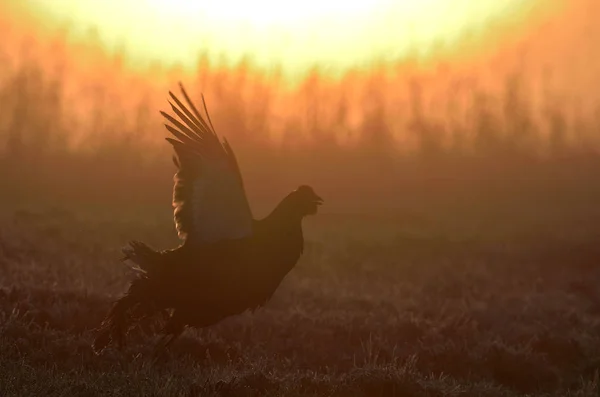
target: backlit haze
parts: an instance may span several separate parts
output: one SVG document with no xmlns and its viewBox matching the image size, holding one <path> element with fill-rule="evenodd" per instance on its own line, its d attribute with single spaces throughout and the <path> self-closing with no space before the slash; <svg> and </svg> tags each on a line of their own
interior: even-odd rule
<svg viewBox="0 0 600 397">
<path fill-rule="evenodd" d="M 408 395 L 510 397 L 600 397 L 600 0 L 0 0 L 0 396 L 153 395 Z M 133 239 L 163 253 L 180 245 L 173 219 L 174 152 L 161 110 L 171 114 L 169 91 L 183 99 L 177 83 L 182 82 L 201 114 L 203 94 L 214 130 L 229 141 L 237 159 L 254 219 L 264 218 L 299 185 L 310 185 L 324 201 L 315 215 L 302 219 L 303 253 L 294 269 L 267 259 L 282 257 L 289 246 L 266 226 L 247 241 L 219 241 L 213 250 L 191 237 L 181 255 L 162 255 L 158 267 L 167 284 L 138 280 L 120 250 Z M 168 293 L 183 273 L 199 279 L 198 312 L 216 315 L 227 305 L 257 297 L 263 287 L 283 281 L 264 304 L 199 331 L 187 332 L 172 344 L 158 334 L 178 327 L 179 308 L 171 319 L 145 318 L 145 310 L 192 296 L 185 291 L 174 299 L 146 300 L 146 291 Z M 219 172 L 205 172 L 202 162 L 184 160 L 183 180 L 184 212 L 191 229 L 198 229 L 198 215 Z M 119 347 L 97 357 L 89 346 L 110 306 L 132 285 L 129 296 L 114 307 L 116 331 L 127 329 L 126 316 L 141 320 Z M 284 208 L 274 228 L 297 238 L 297 220 Z M 215 215 L 210 222 L 224 232 L 232 217 L 220 226 Z M 237 200 L 224 199 L 219 212 Z M 234 295 L 208 295 L 229 290 Z"/>
<path fill-rule="evenodd" d="M 74 37 L 82 38 L 92 27 L 96 29 L 103 46 L 111 52 L 122 48 L 130 57 L 133 64 L 138 66 L 158 62 L 163 65 L 181 64 L 185 68 L 195 68 L 199 50 L 205 50 L 212 57 L 221 57 L 232 64 L 244 56 L 251 56 L 260 67 L 269 68 L 281 63 L 284 73 L 295 76 L 316 65 L 338 74 L 351 67 L 368 65 L 375 60 L 395 61 L 409 54 L 424 56 L 429 55 L 436 46 L 455 51 L 464 37 L 496 37 L 507 27 L 514 28 L 525 23 L 530 11 L 540 3 L 536 0 L 481 0 L 476 2 L 465 0 L 448 0 L 394 1 L 390 0 L 330 1 L 311 0 L 296 2 L 262 0 L 254 1 L 226 0 L 214 2 L 204 2 L 160 0 L 101 1 L 89 0 L 24 0 L 21 5 L 24 12 L 37 16 L 48 26 L 68 26 Z"/>
<path fill-rule="evenodd" d="M 600 145 L 595 127 L 600 119 L 599 95 L 600 59 L 596 50 L 600 29 L 594 18 L 600 11 L 600 3 L 590 0 L 490 0 L 356 1 L 248 2 L 228 0 L 209 2 L 155 0 L 103 1 L 81 0 L 0 0 L 0 83 L 3 101 L 0 128 L 2 148 L 31 143 L 60 152 L 95 153 L 101 161 L 127 159 L 134 164 L 115 166 L 110 182 L 140 168 L 134 154 L 164 173 L 166 184 L 170 184 L 173 170 L 158 109 L 167 109 L 167 90 L 177 90 L 177 81 L 182 81 L 197 101 L 203 92 L 217 132 L 227 137 L 238 154 L 249 186 L 272 184 L 288 190 L 287 180 L 327 185 L 331 194 L 360 186 L 373 196 L 395 198 L 399 175 L 415 178 L 426 171 L 437 177 L 486 169 L 460 163 L 475 154 L 491 166 L 506 169 L 518 152 L 546 156 L 575 148 L 595 151 Z M 406 154 L 421 154 L 436 167 L 397 165 Z M 72 171 L 84 166 L 65 162 L 63 166 Z M 452 167 L 434 161 L 453 161 Z M 159 190 L 168 196 L 169 185 Z"/>
</svg>

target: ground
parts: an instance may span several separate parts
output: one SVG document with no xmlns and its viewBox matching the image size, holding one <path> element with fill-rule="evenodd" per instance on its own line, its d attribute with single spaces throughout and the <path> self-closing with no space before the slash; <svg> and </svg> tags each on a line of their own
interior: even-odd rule
<svg viewBox="0 0 600 397">
<path fill-rule="evenodd" d="M 599 379 L 600 357 L 600 243 L 600 216 L 592 207 L 579 211 L 548 209 L 540 205 L 525 210 L 491 214 L 475 211 L 368 216 L 321 214 L 305 220 L 306 253 L 264 309 L 229 319 L 206 330 L 188 330 L 160 362 L 152 362 L 152 348 L 157 339 L 151 323 L 131 332 L 125 351 L 109 350 L 95 357 L 90 346 L 97 327 L 112 301 L 124 291 L 131 276 L 119 259 L 119 250 L 129 239 L 138 239 L 162 250 L 178 244 L 168 208 L 128 210 L 104 208 L 26 208 L 5 210 L 0 223 L 0 395 L 7 396 L 469 396 L 596 396 L 600 391 Z"/>
</svg>

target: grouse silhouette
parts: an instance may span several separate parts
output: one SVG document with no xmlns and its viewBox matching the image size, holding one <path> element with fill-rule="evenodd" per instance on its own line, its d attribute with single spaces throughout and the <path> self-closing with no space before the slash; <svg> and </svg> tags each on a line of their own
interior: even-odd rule
<svg viewBox="0 0 600 397">
<path fill-rule="evenodd" d="M 124 258 L 137 273 L 124 296 L 115 302 L 100 326 L 92 346 L 97 355 L 114 341 L 122 348 L 127 333 L 137 320 L 161 312 L 169 311 L 170 315 L 162 331 L 163 335 L 157 346 L 157 350 L 164 349 L 183 332 L 186 326 L 199 328 L 212 325 L 230 316 L 261 307 L 269 300 L 285 276 L 295 265 L 303 252 L 302 218 L 315 213 L 323 201 L 310 186 L 302 185 L 287 195 L 268 216 L 260 220 L 254 220 L 245 192 L 242 175 L 233 151 L 226 139 L 220 141 L 211 122 L 203 95 L 202 100 L 207 121 L 201 116 L 180 82 L 180 87 L 187 106 L 169 90 L 171 108 L 177 118 L 160 111 L 169 123 L 164 125 L 174 137 L 165 139 L 173 145 L 175 154 L 173 158 L 177 171 L 174 177 L 173 197 L 174 221 L 178 235 L 184 242 L 176 248 L 157 252 L 140 241 L 132 241 L 123 250 Z"/>
</svg>

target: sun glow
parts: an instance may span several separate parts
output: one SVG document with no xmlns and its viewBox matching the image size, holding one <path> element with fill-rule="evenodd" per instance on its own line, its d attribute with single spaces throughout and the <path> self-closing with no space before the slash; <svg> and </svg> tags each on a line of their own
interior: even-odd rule
<svg viewBox="0 0 600 397">
<path fill-rule="evenodd" d="M 268 68 L 280 63 L 285 72 L 296 73 L 318 65 L 332 72 L 366 64 L 375 60 L 398 59 L 410 52 L 426 53 L 438 43 L 451 47 L 457 43 L 465 32 L 480 33 L 490 22 L 515 19 L 539 0 L 395 0 L 305 0 L 301 1 L 261 0 L 248 1 L 244 0 L 197 1 L 183 0 L 21 0 L 28 10 L 42 16 L 47 23 L 54 25 L 68 23 L 72 34 L 80 37 L 94 27 L 104 45 L 110 50 L 123 49 L 135 63 L 146 64 L 157 61 L 165 65 L 179 64 L 184 67 L 194 67 L 201 52 L 207 53 L 212 58 L 234 63 L 247 54 L 258 66 Z"/>
</svg>

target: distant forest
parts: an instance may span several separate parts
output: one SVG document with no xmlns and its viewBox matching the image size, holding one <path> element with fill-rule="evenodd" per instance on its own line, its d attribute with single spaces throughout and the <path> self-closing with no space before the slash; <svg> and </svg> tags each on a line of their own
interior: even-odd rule
<svg viewBox="0 0 600 397">
<path fill-rule="evenodd" d="M 506 69 L 501 80 L 480 80 L 466 71 L 454 73 L 450 65 L 439 65 L 422 71 L 409 60 L 397 65 L 375 65 L 367 71 L 350 71 L 340 80 L 332 81 L 316 68 L 294 90 L 285 90 L 276 71 L 268 75 L 255 70 L 249 59 L 229 68 L 209 62 L 206 56 L 199 58 L 196 76 L 186 76 L 175 71 L 153 86 L 122 71 L 120 56 L 105 60 L 96 76 L 86 81 L 65 54 L 65 45 L 56 41 L 52 61 L 27 53 L 17 62 L 6 54 L 0 55 L 0 148 L 0 187 L 4 199 L 18 203 L 30 200 L 145 203 L 149 205 L 169 203 L 174 166 L 159 110 L 168 110 L 168 89 L 178 91 L 177 81 L 181 80 L 198 104 L 202 92 L 218 133 L 228 138 L 239 158 L 250 198 L 260 206 L 299 184 L 308 182 L 336 203 L 340 211 L 393 209 L 412 199 L 415 203 L 491 197 L 547 197 L 569 194 L 590 197 L 598 190 L 600 105 L 584 110 L 547 84 L 550 73 L 534 76 L 516 66 Z"/>
</svg>

